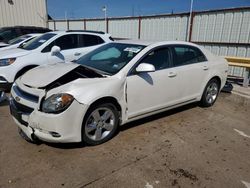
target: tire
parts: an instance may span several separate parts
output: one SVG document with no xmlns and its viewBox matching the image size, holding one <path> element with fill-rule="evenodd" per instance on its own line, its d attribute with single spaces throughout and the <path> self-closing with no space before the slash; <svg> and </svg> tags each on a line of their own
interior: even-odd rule
<svg viewBox="0 0 250 188">
<path fill-rule="evenodd" d="M 101 144 L 109 140 L 116 134 L 118 126 L 119 120 L 119 114 L 117 108 L 111 103 L 105 103 L 101 104 L 93 105 L 87 112 L 84 118 L 82 126 L 82 141 L 88 145 L 92 145 L 92 146 Z"/>
<path fill-rule="evenodd" d="M 211 79 L 207 84 L 205 88 L 200 102 L 201 106 L 205 107 L 209 107 L 213 105 L 217 99 L 219 93 L 220 87 L 219 81 L 216 79 Z"/>
</svg>

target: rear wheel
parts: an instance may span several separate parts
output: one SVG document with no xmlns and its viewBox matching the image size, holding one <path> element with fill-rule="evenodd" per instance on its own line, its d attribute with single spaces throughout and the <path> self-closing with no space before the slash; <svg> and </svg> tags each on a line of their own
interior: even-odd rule
<svg viewBox="0 0 250 188">
<path fill-rule="evenodd" d="M 212 106 L 215 102 L 218 96 L 219 92 L 220 85 L 217 79 L 211 79 L 206 86 L 202 96 L 201 102 L 200 100 L 202 106 L 207 107 L 208 107 Z"/>
<path fill-rule="evenodd" d="M 104 103 L 106 104 L 101 104 L 95 105 L 91 107 L 90 108 L 86 114 L 83 122 L 82 135 L 83 141 L 89 145 L 97 145 L 105 142 L 111 139 L 115 134 L 117 130 L 119 119 L 119 114 L 116 108 L 113 104 L 109 103 Z"/>
</svg>

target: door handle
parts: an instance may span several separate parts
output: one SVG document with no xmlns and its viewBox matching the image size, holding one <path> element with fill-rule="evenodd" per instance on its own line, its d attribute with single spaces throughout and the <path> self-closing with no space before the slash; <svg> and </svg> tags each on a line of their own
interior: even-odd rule
<svg viewBox="0 0 250 188">
<path fill-rule="evenodd" d="M 82 54 L 78 52 L 77 52 L 73 55 L 78 56 Z"/>
<path fill-rule="evenodd" d="M 206 65 L 204 65 L 203 68 L 203 70 L 208 70 L 210 68 Z"/>
<path fill-rule="evenodd" d="M 168 75 L 168 77 L 174 77 L 178 74 L 175 72 L 169 72 Z"/>
</svg>

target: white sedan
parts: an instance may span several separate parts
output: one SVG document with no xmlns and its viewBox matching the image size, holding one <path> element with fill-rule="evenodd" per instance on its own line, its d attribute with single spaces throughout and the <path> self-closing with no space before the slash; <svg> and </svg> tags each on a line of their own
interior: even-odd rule
<svg viewBox="0 0 250 188">
<path fill-rule="evenodd" d="M 48 142 L 84 142 L 90 145 L 100 144 L 112 138 L 120 125 L 167 110 L 198 101 L 203 106 L 208 107 L 214 104 L 221 89 L 226 81 L 228 65 L 225 60 L 212 54 L 200 46 L 185 42 L 161 42 L 122 41 L 106 44 L 83 56 L 76 63 L 56 64 L 38 67 L 29 71 L 19 78 L 12 87 L 10 105 L 11 113 L 19 128 L 19 131 L 23 137 L 30 141 L 42 140 Z"/>
</svg>

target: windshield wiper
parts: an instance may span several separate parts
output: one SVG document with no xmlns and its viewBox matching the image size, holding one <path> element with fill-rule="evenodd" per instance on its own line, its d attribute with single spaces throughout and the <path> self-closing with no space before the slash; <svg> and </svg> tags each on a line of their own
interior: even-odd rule
<svg viewBox="0 0 250 188">
<path fill-rule="evenodd" d="M 88 67 L 90 66 L 79 64 L 82 66 L 92 71 L 101 75 L 102 76 L 110 76 L 113 75 L 109 73 L 98 69 L 92 68 L 94 67 Z"/>
</svg>

